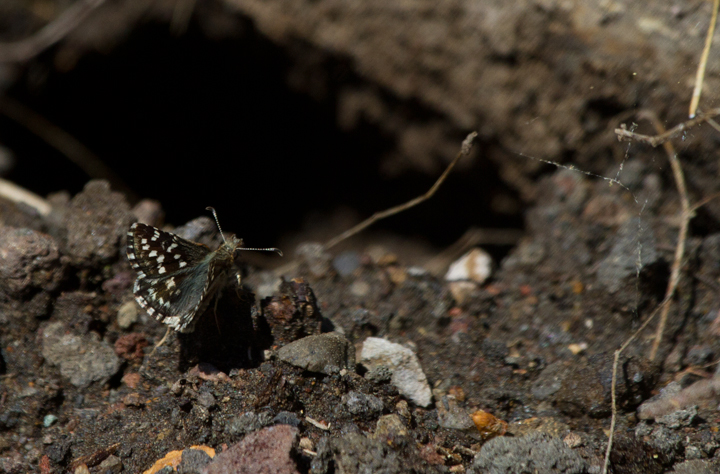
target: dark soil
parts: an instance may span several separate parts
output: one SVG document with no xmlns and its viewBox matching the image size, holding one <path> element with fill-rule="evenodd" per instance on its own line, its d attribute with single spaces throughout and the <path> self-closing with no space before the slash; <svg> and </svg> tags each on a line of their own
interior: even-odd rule
<svg viewBox="0 0 720 474">
<path fill-rule="evenodd" d="M 210 447 L 218 453 L 208 472 L 362 473 L 366 472 L 601 473 L 609 437 L 613 354 L 634 333 L 664 298 L 677 243 L 681 205 L 664 151 L 617 141 L 612 129 L 636 119 L 642 132 L 653 133 L 632 111 L 649 107 L 671 127 L 687 115 L 688 88 L 702 45 L 711 4 L 699 1 L 667 6 L 628 2 L 575 4 L 549 1 L 407 4 L 326 2 L 229 0 L 196 3 L 186 23 L 177 19 L 191 2 L 107 2 L 57 45 L 36 56 L 1 66 L 0 139 L 16 156 L 0 173 L 48 199 L 49 214 L 0 195 L 0 472 L 143 472 L 172 450 L 184 450 L 179 472 L 199 472 L 211 459 L 194 445 Z M 618 412 L 610 469 L 613 473 L 716 472 L 720 469 L 720 388 L 713 363 L 720 357 L 720 206 L 716 199 L 697 210 L 692 221 L 678 287 L 657 358 L 648 360 L 655 324 L 650 324 L 619 358 L 616 399 Z M 132 290 L 135 277 L 125 253 L 128 228 L 138 220 L 215 248 L 223 241 L 203 207 L 216 204 L 224 229 L 246 238 L 249 246 L 279 245 L 286 257 L 245 252 L 238 260 L 243 285 L 230 281 L 188 334 L 174 333 L 153 353 L 166 328 L 136 305 Z M 400 343 L 415 353 L 433 392 L 427 407 L 400 391 L 388 371 L 361 363 L 362 343 L 370 336 Z M 475 149 L 432 200 L 332 249 L 308 242 L 326 241 L 362 217 L 424 193 L 473 129 L 480 133 Z M 717 132 L 705 125 L 686 133 L 676 144 L 692 204 L 718 192 Z M 94 181 L 30 132 L 34 116 L 7 104 L 23 104 L 75 136 L 114 172 Z M 451 245 L 469 228 L 478 228 L 497 264 L 490 280 L 460 288 L 442 278 L 449 264 L 474 244 Z M 47 23 L 27 1 L 0 6 L 0 35 L 7 41 L 23 38 Z M 711 52 L 702 109 L 716 102 L 720 48 Z M 469 417 L 481 409 L 507 423 L 507 428 L 480 430 Z M 52 18 L 66 2 L 47 2 Z"/>
</svg>

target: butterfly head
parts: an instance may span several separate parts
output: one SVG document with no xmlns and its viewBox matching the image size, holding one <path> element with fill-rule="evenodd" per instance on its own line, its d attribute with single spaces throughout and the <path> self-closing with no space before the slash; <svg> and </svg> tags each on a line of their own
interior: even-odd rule
<svg viewBox="0 0 720 474">
<path fill-rule="evenodd" d="M 273 251 L 277 253 L 281 256 L 283 256 L 282 251 L 276 248 L 246 248 L 242 247 L 244 241 L 232 234 L 227 240 L 222 230 L 215 209 L 212 207 L 207 207 L 206 209 L 212 212 L 224 243 L 222 247 L 217 250 L 228 254 L 228 256 L 234 258 L 235 252 L 239 250 L 258 251 Z"/>
</svg>

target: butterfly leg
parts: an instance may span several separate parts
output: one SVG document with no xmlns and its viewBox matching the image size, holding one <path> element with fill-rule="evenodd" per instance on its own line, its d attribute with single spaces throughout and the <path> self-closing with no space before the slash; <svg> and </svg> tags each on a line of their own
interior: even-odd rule
<svg viewBox="0 0 720 474">
<path fill-rule="evenodd" d="M 221 293 L 221 289 L 220 291 L 218 291 L 214 298 L 215 299 L 214 304 L 214 316 L 216 324 L 217 330 L 218 328 L 218 333 L 221 334 L 219 323 L 217 316 L 217 309 L 220 298 Z"/>
<path fill-rule="evenodd" d="M 150 358 L 154 354 L 157 349 L 164 344 L 166 340 L 169 336 L 171 331 L 172 331 L 172 328 L 168 327 L 165 334 L 161 340 L 155 346 L 151 352 L 149 356 Z"/>
</svg>

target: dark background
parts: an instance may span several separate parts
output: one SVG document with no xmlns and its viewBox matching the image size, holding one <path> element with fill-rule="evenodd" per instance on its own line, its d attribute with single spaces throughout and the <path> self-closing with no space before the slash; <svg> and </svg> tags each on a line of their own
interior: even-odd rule
<svg viewBox="0 0 720 474">
<path fill-rule="evenodd" d="M 383 160 L 397 145 L 373 124 L 362 120 L 350 131 L 337 127 L 337 89 L 349 83 L 362 83 L 347 59 L 328 56 L 306 74 L 309 79 L 323 82 L 320 98 L 288 86 L 287 76 L 298 68 L 292 56 L 257 33 L 248 21 L 242 25 L 243 34 L 213 42 L 191 22 L 188 31 L 180 37 L 172 35 L 165 24 L 147 24 L 132 32 L 127 41 L 107 54 L 94 52 L 83 56 L 72 70 L 61 72 L 53 65 L 53 49 L 37 58 L 8 92 L 10 96 L 77 138 L 116 174 L 115 189 L 130 189 L 130 199 L 149 198 L 161 201 L 168 223 L 179 225 L 206 212 L 205 206 L 214 205 L 225 230 L 240 234 L 249 246 L 279 246 L 283 235 L 294 234 L 334 217 L 346 227 L 360 219 L 426 192 L 448 163 L 440 158 L 432 170 L 409 169 L 391 176 L 382 171 Z M 482 142 L 478 152 L 452 174 L 431 201 L 382 222 L 375 227 L 443 246 L 453 243 L 469 227 L 521 227 L 522 215 L 492 212 L 489 205 L 496 192 L 515 193 L 498 178 L 496 169 L 482 158 Z M 19 124 L 0 115 L 0 142 L 12 150 L 18 162 L 7 178 L 41 195 L 66 190 L 75 195 L 90 178 L 76 165 Z M 413 101 L 396 99 L 388 92 L 380 91 L 403 113 L 430 117 L 434 114 Z M 469 130 L 457 130 L 457 149 Z M 345 229 L 326 230 L 326 240 Z"/>
</svg>

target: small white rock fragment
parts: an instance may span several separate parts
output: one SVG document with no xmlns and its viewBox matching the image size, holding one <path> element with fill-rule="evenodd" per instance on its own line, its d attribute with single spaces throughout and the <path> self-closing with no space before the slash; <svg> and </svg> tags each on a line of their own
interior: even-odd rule
<svg viewBox="0 0 720 474">
<path fill-rule="evenodd" d="M 581 342 L 583 343 L 573 343 L 568 345 L 568 348 L 573 355 L 577 355 L 587 350 L 588 346 L 589 345 L 585 342 Z"/>
<path fill-rule="evenodd" d="M 476 247 L 468 252 L 455 262 L 451 264 L 445 276 L 445 281 L 472 281 L 478 284 L 482 284 L 492 273 L 492 258 L 483 250 Z"/>
<path fill-rule="evenodd" d="M 416 355 L 413 351 L 399 344 L 394 343 L 382 338 L 369 337 L 364 341 L 361 353 L 361 362 L 370 370 L 383 366 L 389 368 L 392 372 L 391 382 L 401 394 L 419 406 L 426 407 L 432 403 L 432 393 L 426 377 L 420 365 Z"/>
<path fill-rule="evenodd" d="M 119 326 L 123 329 L 127 329 L 138 321 L 138 310 L 135 301 L 128 301 L 122 305 L 118 311 L 117 316 L 117 321 Z"/>
</svg>

